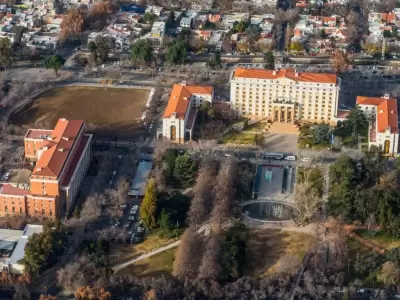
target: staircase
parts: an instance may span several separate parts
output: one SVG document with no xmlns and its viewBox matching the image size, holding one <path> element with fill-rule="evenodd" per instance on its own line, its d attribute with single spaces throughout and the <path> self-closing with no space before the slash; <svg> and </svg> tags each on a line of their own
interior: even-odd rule
<svg viewBox="0 0 400 300">
<path fill-rule="evenodd" d="M 267 130 L 268 133 L 287 134 L 299 134 L 299 130 L 297 126 L 293 123 L 289 122 L 290 123 L 285 123 L 273 122 L 269 127 Z"/>
</svg>

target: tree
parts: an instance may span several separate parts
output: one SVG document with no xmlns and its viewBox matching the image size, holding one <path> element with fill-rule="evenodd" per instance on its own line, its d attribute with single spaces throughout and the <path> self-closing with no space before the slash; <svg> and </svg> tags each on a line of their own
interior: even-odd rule
<svg viewBox="0 0 400 300">
<path fill-rule="evenodd" d="M 149 12 L 146 12 L 143 17 L 143 21 L 144 19 L 145 23 L 151 24 L 155 23 L 154 22 L 157 18 L 157 16 L 156 15 Z"/>
<path fill-rule="evenodd" d="M 171 219 L 170 213 L 167 213 L 165 209 L 162 209 L 160 217 L 158 221 L 160 228 L 168 230 L 168 231 L 172 229 L 174 225 Z"/>
<path fill-rule="evenodd" d="M 107 291 L 102 288 L 98 288 L 87 286 L 83 287 L 81 287 L 76 290 L 75 295 L 75 299 L 78 300 L 90 300 L 94 299 L 101 300 L 107 300 L 111 299 L 111 293 Z"/>
<path fill-rule="evenodd" d="M 347 68 L 350 64 L 350 61 L 347 56 L 344 52 L 336 49 L 332 54 L 330 60 L 331 65 L 335 72 L 338 74 L 342 72 L 347 69 Z"/>
<path fill-rule="evenodd" d="M 87 273 L 94 270 L 94 265 L 88 267 L 87 261 L 86 259 L 86 264 L 83 263 L 81 258 L 80 260 L 75 261 L 64 266 L 64 267 L 57 271 L 57 281 L 59 286 L 63 288 L 64 291 L 68 293 L 72 293 L 80 287 L 89 284 L 89 279 Z"/>
<path fill-rule="evenodd" d="M 13 58 L 13 51 L 11 41 L 7 38 L 4 38 L 0 39 L 0 63 L 3 67 L 5 70 L 12 64 Z"/>
<path fill-rule="evenodd" d="M 271 50 L 264 53 L 263 61 L 264 60 L 266 70 L 267 69 L 274 70 L 275 68 L 275 57 L 272 51 Z"/>
<path fill-rule="evenodd" d="M 113 12 L 113 8 L 110 1 L 105 0 L 107 1 L 102 1 L 94 3 L 90 6 L 89 16 L 88 20 L 89 24 L 90 22 L 91 28 L 95 28 L 100 30 L 104 28 L 107 23 L 107 19 L 111 16 Z"/>
<path fill-rule="evenodd" d="M 85 14 L 83 9 L 72 7 L 64 17 L 63 21 L 61 25 L 61 31 L 60 33 L 62 38 L 66 39 L 75 38 L 79 36 L 83 31 Z"/>
<path fill-rule="evenodd" d="M 245 29 L 245 33 L 248 39 L 251 43 L 259 39 L 260 35 L 260 31 L 261 31 L 260 27 L 255 25 L 250 25 Z"/>
<path fill-rule="evenodd" d="M 298 255 L 296 254 L 287 254 L 280 258 L 280 259 L 276 269 L 275 268 L 275 272 L 280 273 L 286 273 L 291 275 L 296 273 L 298 270 L 299 266 L 301 262 Z"/>
<path fill-rule="evenodd" d="M 54 55 L 50 57 L 45 61 L 46 70 L 47 69 L 53 69 L 56 75 L 57 77 L 58 75 L 58 70 L 65 64 L 65 60 L 62 56 L 58 55 Z"/>
<path fill-rule="evenodd" d="M 175 21 L 175 15 L 174 10 L 170 10 L 170 14 L 169 12 L 168 18 L 166 22 L 166 27 L 170 28 L 172 25 L 173 27 L 173 25 Z"/>
<path fill-rule="evenodd" d="M 181 38 L 178 38 L 171 44 L 167 46 L 165 57 L 166 61 L 171 65 L 183 64 L 186 62 L 187 58 L 187 45 L 185 41 Z"/>
<path fill-rule="evenodd" d="M 96 48 L 97 56 L 100 61 L 100 62 L 104 62 L 108 59 L 108 55 L 110 51 L 110 46 L 108 41 L 105 37 L 99 36 L 97 36 L 95 41 L 96 45 Z"/>
<path fill-rule="evenodd" d="M 312 135 L 313 143 L 316 144 L 322 144 L 329 143 L 331 139 L 331 137 L 330 126 L 327 124 L 323 124 L 315 126 L 312 131 Z"/>
<path fill-rule="evenodd" d="M 365 137 L 368 135 L 369 122 L 366 116 L 362 110 L 358 106 L 357 108 L 352 109 L 348 115 L 346 120 L 342 122 L 338 123 L 338 124 L 334 132 L 335 136 L 346 137 L 352 137 L 353 141 L 352 142 L 354 145 L 358 143 L 358 136 Z"/>
<path fill-rule="evenodd" d="M 189 278 L 194 278 L 197 274 L 199 260 L 201 256 L 201 248 L 202 242 L 200 237 L 194 228 L 190 227 L 186 229 L 181 238 L 181 242 L 178 247 L 173 265 L 173 275 L 180 279 Z"/>
<path fill-rule="evenodd" d="M 98 219 L 101 213 L 102 198 L 97 194 L 95 194 L 95 195 L 87 197 L 82 207 L 80 214 L 80 219 L 84 221 L 85 222 L 90 222 Z"/>
<path fill-rule="evenodd" d="M 235 181 L 233 177 L 232 179 L 232 174 L 235 174 L 236 164 L 233 159 L 227 159 L 221 166 L 216 179 L 215 192 L 215 198 L 213 208 L 211 212 L 211 222 L 214 230 L 217 232 L 219 231 L 222 224 L 226 219 L 232 216 L 233 199 L 234 193 Z"/>
<path fill-rule="evenodd" d="M 140 207 L 140 215 L 141 219 L 148 230 L 149 230 L 153 229 L 156 225 L 157 198 L 157 196 L 156 181 L 152 178 L 148 182 L 142 204 Z"/>
<path fill-rule="evenodd" d="M 57 300 L 58 298 L 56 296 L 48 295 L 41 294 L 39 300 Z"/>
<path fill-rule="evenodd" d="M 290 50 L 293 51 L 302 51 L 303 49 L 302 43 L 300 42 L 292 42 L 294 43 L 290 43 Z"/>
<path fill-rule="evenodd" d="M 212 201 L 214 180 L 217 173 L 217 165 L 215 161 L 210 161 L 206 160 L 201 167 L 198 174 L 194 188 L 194 196 L 191 203 L 188 215 L 189 217 L 189 224 L 193 226 L 199 226 L 209 218 L 209 214 L 211 210 L 212 205 Z"/>
<path fill-rule="evenodd" d="M 382 266 L 380 274 L 378 275 L 378 279 L 383 282 L 386 286 L 389 286 L 397 284 L 400 282 L 400 271 L 399 267 L 395 263 L 391 261 L 386 261 Z"/>
<path fill-rule="evenodd" d="M 199 278 L 218 280 L 221 270 L 220 266 L 219 261 L 221 242 L 219 236 L 215 235 L 212 235 L 207 242 L 204 254 L 203 254 L 201 262 L 199 269 Z"/>
<path fill-rule="evenodd" d="M 245 31 L 249 24 L 248 23 L 248 22 L 241 20 L 243 21 L 237 22 L 235 22 L 233 28 L 233 32 L 236 33 L 241 33 L 245 32 Z"/>
<path fill-rule="evenodd" d="M 151 42 L 147 39 L 141 39 L 134 44 L 131 49 L 131 55 L 133 62 L 142 65 L 150 65 L 153 60 L 153 56 L 152 51 L 153 53 L 153 48 Z"/>
<path fill-rule="evenodd" d="M 195 178 L 194 178 L 196 170 L 196 168 L 195 164 L 190 157 L 191 156 L 187 153 L 183 153 L 185 154 L 179 155 L 176 159 L 174 169 L 174 177 L 178 185 L 184 187 L 188 187 L 192 185 L 193 185 Z"/>
<path fill-rule="evenodd" d="M 210 56 L 206 63 L 206 66 L 212 69 L 220 69 L 222 67 L 222 63 L 220 54 L 216 53 Z"/>
</svg>

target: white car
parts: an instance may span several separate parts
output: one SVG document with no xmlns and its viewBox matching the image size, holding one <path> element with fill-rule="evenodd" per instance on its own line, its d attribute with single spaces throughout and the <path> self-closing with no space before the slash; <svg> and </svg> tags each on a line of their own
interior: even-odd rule
<svg viewBox="0 0 400 300">
<path fill-rule="evenodd" d="M 133 221 L 135 220 L 135 216 L 131 215 L 128 217 L 128 220 Z"/>
<path fill-rule="evenodd" d="M 144 232 L 144 227 L 138 227 L 137 230 L 137 232 L 142 233 L 140 232 Z"/>
</svg>

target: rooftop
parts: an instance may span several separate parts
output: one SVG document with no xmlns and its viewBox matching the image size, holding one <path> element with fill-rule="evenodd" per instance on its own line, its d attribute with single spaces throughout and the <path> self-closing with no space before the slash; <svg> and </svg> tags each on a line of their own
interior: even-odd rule
<svg viewBox="0 0 400 300">
<path fill-rule="evenodd" d="M 397 105 L 397 101 L 395 98 L 383 97 L 385 98 L 371 97 L 367 97 L 357 96 L 357 105 L 372 105 L 377 106 L 377 128 L 378 132 L 385 132 L 389 127 L 391 132 L 392 133 L 399 133 L 398 114 Z"/>
<path fill-rule="evenodd" d="M 44 145 L 42 149 L 43 151 L 39 158 L 32 175 L 56 177 L 58 178 L 74 144 L 80 132 L 84 125 L 84 122 L 80 120 L 73 120 L 59 119 L 54 129 L 51 134 L 52 135 L 46 139 L 48 140 Z"/>
<path fill-rule="evenodd" d="M 212 95 L 213 91 L 213 87 L 209 86 L 188 86 L 181 84 L 174 84 L 167 106 L 163 117 L 167 118 L 171 117 L 173 113 L 176 113 L 176 118 L 183 119 L 185 118 L 186 112 L 189 106 L 190 100 L 191 95 Z"/>
<path fill-rule="evenodd" d="M 324 73 L 319 73 L 297 72 L 293 69 L 284 69 L 276 71 L 274 70 L 257 69 L 237 68 L 234 72 L 234 78 L 242 78 L 265 79 L 269 79 L 269 80 L 281 78 L 288 78 L 297 81 L 308 82 L 312 82 L 329 83 L 336 84 L 336 80 L 337 78 L 336 74 Z"/>
<path fill-rule="evenodd" d="M 25 137 L 25 138 L 34 139 L 44 139 L 44 137 L 51 134 L 52 132 L 52 130 L 34 129 L 29 129 L 26 134 Z"/>
</svg>

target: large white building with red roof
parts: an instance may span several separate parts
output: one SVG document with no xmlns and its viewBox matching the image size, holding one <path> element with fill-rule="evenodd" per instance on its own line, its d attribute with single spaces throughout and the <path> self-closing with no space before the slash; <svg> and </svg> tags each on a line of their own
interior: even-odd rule
<svg viewBox="0 0 400 300">
<path fill-rule="evenodd" d="M 252 118 L 266 118 L 272 121 L 285 122 L 304 121 L 322 123 L 335 124 L 335 117 L 338 101 L 340 85 L 340 81 L 335 74 L 323 73 L 314 73 L 298 72 L 293 69 L 271 70 L 243 68 L 236 68 L 232 73 L 230 81 L 230 100 L 232 109 L 236 110 L 240 115 Z"/>
<path fill-rule="evenodd" d="M 31 161 L 36 163 L 30 178 L 30 185 L 28 189 L 14 184 L 3 184 L 0 190 L 0 214 L 4 215 L 9 214 L 28 216 L 41 216 L 53 218 L 58 218 L 70 212 L 73 207 L 78 191 L 79 187 L 88 168 L 90 161 L 91 150 L 90 145 L 92 135 L 85 133 L 85 125 L 83 121 L 79 120 L 67 120 L 62 118 L 58 120 L 57 124 L 53 130 L 34 129 L 29 129 L 24 138 L 25 150 L 25 157 Z"/>
<path fill-rule="evenodd" d="M 192 139 L 194 126 L 198 111 L 199 106 L 206 101 L 211 103 L 213 101 L 214 93 L 213 87 L 209 86 L 189 86 L 184 82 L 180 84 L 174 84 L 166 109 L 163 116 L 162 135 L 163 138 L 179 143 L 183 143 Z"/>
<path fill-rule="evenodd" d="M 396 98 L 391 98 L 387 95 L 381 98 L 377 97 L 368 97 L 358 96 L 356 102 L 359 107 L 366 115 L 370 124 L 368 138 L 369 146 L 377 146 L 387 155 L 397 155 L 399 152 L 399 126 L 397 102 Z"/>
</svg>

